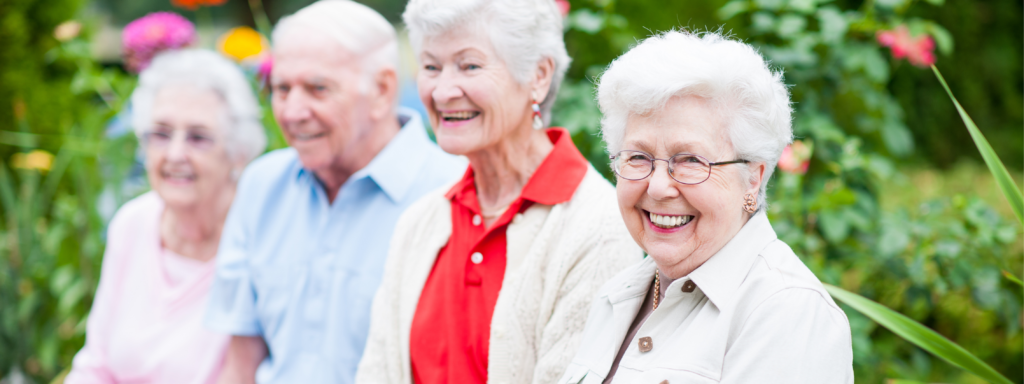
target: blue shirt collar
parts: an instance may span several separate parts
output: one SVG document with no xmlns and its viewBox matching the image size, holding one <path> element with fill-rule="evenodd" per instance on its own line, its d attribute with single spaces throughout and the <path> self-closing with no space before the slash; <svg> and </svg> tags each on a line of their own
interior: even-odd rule
<svg viewBox="0 0 1024 384">
<path fill-rule="evenodd" d="M 393 202 L 398 203 L 404 198 L 413 184 L 420 170 L 424 165 L 429 146 L 433 144 L 427 134 L 419 113 L 414 110 L 398 106 L 397 115 L 401 128 L 397 135 L 375 156 L 367 166 L 353 174 L 341 188 L 352 183 L 365 178 L 372 180 Z M 297 179 L 306 178 L 318 188 L 324 188 L 312 172 L 302 167 L 300 161 L 298 169 Z"/>
<path fill-rule="evenodd" d="M 399 121 L 402 126 L 399 132 L 374 158 L 367 166 L 353 175 L 352 179 L 357 180 L 367 176 L 376 183 L 393 202 L 398 203 L 406 196 L 412 186 L 425 162 L 429 148 L 432 144 L 426 132 L 418 112 L 404 107 L 399 107 L 397 113 Z"/>
</svg>

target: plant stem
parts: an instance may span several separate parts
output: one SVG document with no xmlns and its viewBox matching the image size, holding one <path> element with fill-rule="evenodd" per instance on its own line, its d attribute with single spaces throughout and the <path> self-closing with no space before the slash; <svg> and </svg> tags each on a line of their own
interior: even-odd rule
<svg viewBox="0 0 1024 384">
<path fill-rule="evenodd" d="M 209 8 L 200 6 L 196 10 L 196 18 L 200 33 L 200 46 L 204 48 L 214 48 L 213 25 L 212 17 Z"/>
<path fill-rule="evenodd" d="M 272 26 L 262 4 L 262 0 L 247 0 L 256 25 L 259 32 L 269 39 L 271 35 Z"/>
</svg>

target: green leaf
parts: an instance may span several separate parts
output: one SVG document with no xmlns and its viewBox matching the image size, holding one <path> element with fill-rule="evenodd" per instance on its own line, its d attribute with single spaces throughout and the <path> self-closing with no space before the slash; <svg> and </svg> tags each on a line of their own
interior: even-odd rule
<svg viewBox="0 0 1024 384">
<path fill-rule="evenodd" d="M 932 64 L 933 71 L 956 107 L 970 134 L 990 171 L 993 175 L 997 184 L 1010 204 L 1020 223 L 1024 226 L 1024 196 L 1013 180 L 1006 168 L 979 129 L 954 96 L 938 69 Z"/>
<path fill-rule="evenodd" d="M 1002 269 L 1002 273 L 1005 278 L 1014 283 L 1020 286 L 1024 286 L 1024 282 L 1023 282 L 1017 277 L 1008 271 Z"/>
<path fill-rule="evenodd" d="M 908 341 L 928 352 L 952 364 L 976 375 L 992 383 L 1011 384 L 1012 382 L 1001 374 L 965 349 L 936 332 L 889 308 L 856 294 L 828 284 L 823 285 L 833 298 L 846 304 Z"/>
<path fill-rule="evenodd" d="M 722 21 L 726 21 L 739 14 L 744 12 L 749 11 L 748 2 L 744 0 L 734 0 L 729 2 L 723 6 L 716 12 L 716 16 Z"/>
<path fill-rule="evenodd" d="M 594 34 L 600 31 L 604 26 L 605 19 L 603 15 L 604 14 L 596 13 L 588 9 L 581 9 L 571 13 L 568 18 L 568 23 L 571 28 L 576 29 L 589 34 Z"/>
<path fill-rule="evenodd" d="M 926 31 L 933 37 L 939 52 L 946 56 L 952 54 L 954 47 L 954 41 L 951 33 L 939 24 L 932 22 L 926 22 Z"/>
</svg>

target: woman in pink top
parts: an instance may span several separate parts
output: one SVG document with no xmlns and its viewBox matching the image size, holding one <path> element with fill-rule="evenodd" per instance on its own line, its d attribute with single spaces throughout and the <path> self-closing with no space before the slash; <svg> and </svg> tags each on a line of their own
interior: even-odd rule
<svg viewBox="0 0 1024 384">
<path fill-rule="evenodd" d="M 85 347 L 76 355 L 66 384 L 115 383 L 146 383 L 201 384 L 214 382 L 222 363 L 229 336 L 205 330 L 202 323 L 208 289 L 214 274 L 214 262 L 222 226 L 234 196 L 237 177 L 246 164 L 261 153 L 266 145 L 258 104 L 245 77 L 235 65 L 214 52 L 199 50 L 186 50 L 163 53 L 140 76 L 139 85 L 132 95 L 133 123 L 145 153 L 146 170 L 153 190 L 122 206 L 110 224 L 101 277 L 87 327 Z"/>
</svg>

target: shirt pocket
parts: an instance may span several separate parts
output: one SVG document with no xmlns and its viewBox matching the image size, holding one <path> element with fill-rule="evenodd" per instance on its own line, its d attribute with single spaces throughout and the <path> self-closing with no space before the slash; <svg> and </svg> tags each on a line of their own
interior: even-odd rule
<svg viewBox="0 0 1024 384">
<path fill-rule="evenodd" d="M 719 380 L 713 379 L 704 374 L 683 369 L 668 369 L 663 368 L 659 369 L 653 369 L 641 374 L 638 379 L 632 381 L 632 383 L 641 384 L 708 384 L 719 383 Z"/>
</svg>

